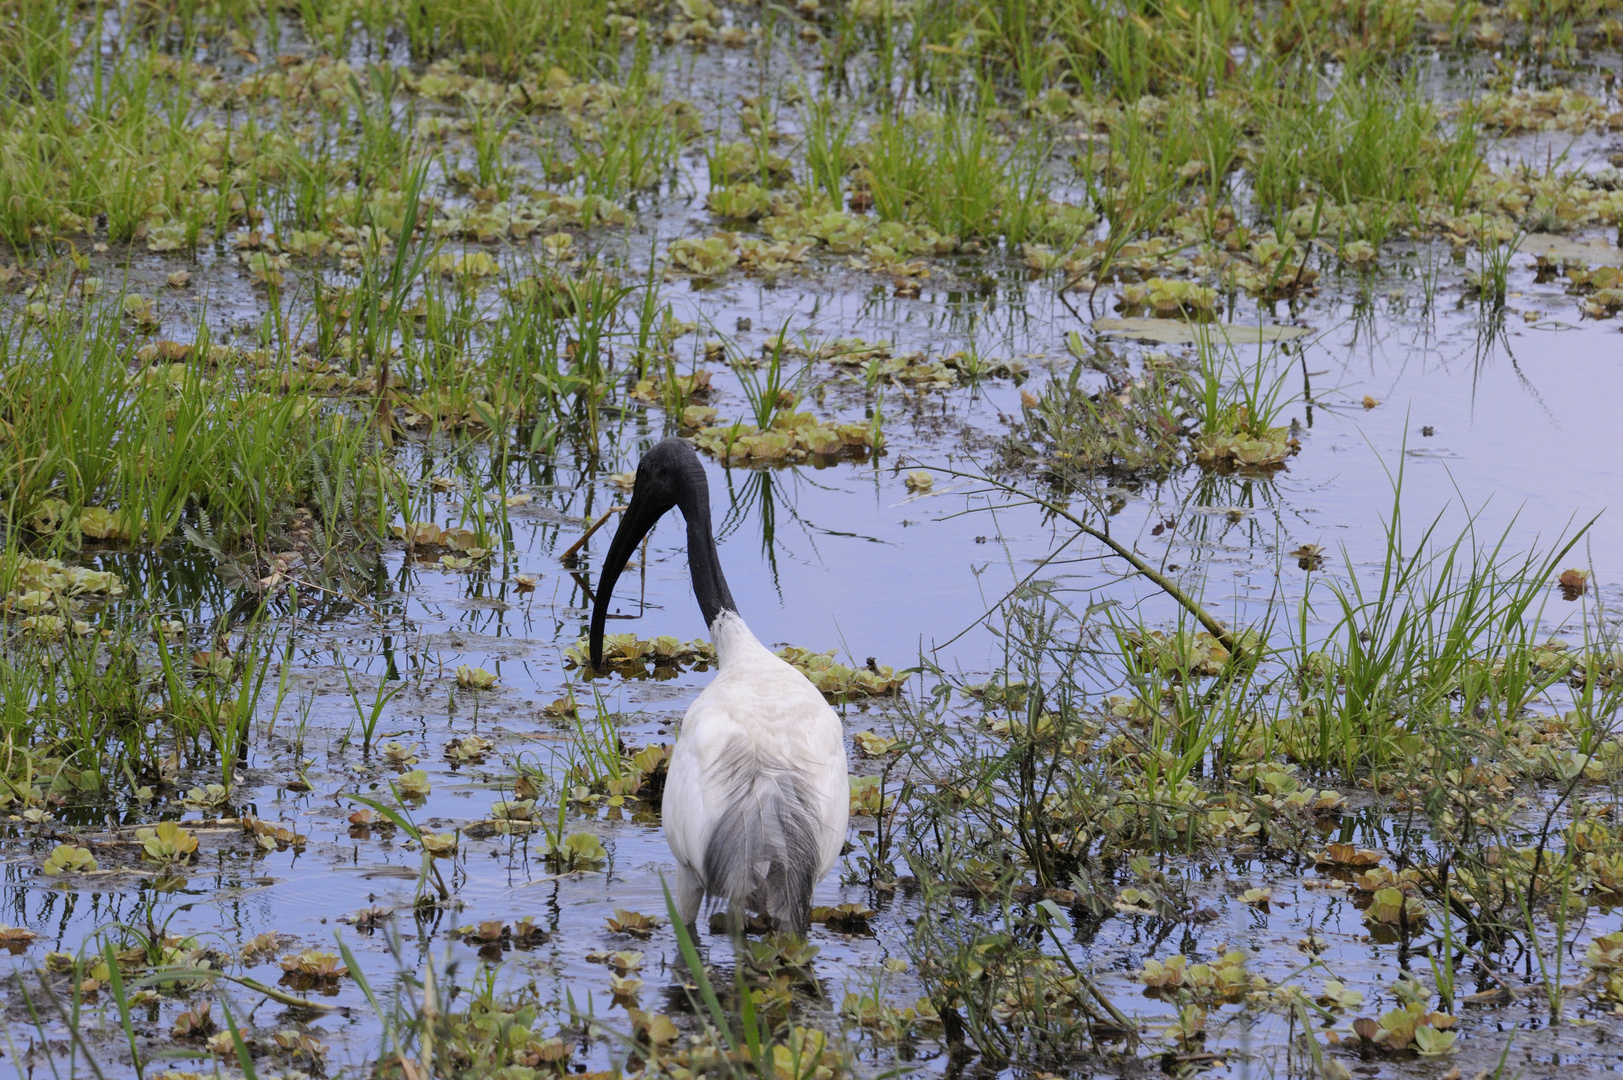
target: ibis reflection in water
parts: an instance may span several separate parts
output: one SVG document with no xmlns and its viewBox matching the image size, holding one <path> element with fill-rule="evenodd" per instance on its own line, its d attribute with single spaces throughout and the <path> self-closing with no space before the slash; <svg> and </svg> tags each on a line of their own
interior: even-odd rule
<svg viewBox="0 0 1623 1080">
<path fill-rule="evenodd" d="M 760 644 L 740 617 L 720 566 L 710 513 L 708 485 L 703 467 L 691 445 L 674 436 L 655 445 L 639 462 L 633 494 L 605 559 L 595 598 L 590 633 L 591 663 L 601 667 L 603 634 L 614 585 L 639 542 L 668 510 L 680 507 L 687 524 L 689 564 L 693 589 L 716 650 L 718 674 L 687 710 L 670 762 L 662 809 L 664 833 L 678 865 L 676 899 L 682 919 L 692 925 L 705 898 L 726 899 L 735 910 L 749 909 L 771 918 L 780 929 L 805 934 L 813 886 L 831 869 L 844 843 L 848 824 L 849 790 L 843 731 L 838 717 L 804 675 Z"/>
</svg>

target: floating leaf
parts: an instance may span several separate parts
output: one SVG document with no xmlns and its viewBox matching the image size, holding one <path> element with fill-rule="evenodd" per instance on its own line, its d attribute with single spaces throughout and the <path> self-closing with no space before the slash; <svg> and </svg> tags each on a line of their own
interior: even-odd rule
<svg viewBox="0 0 1623 1080">
<path fill-rule="evenodd" d="M 292 1029 L 284 1029 L 276 1032 L 270 1037 L 271 1044 L 290 1054 L 304 1056 L 314 1061 L 323 1058 L 327 1051 L 327 1046 L 310 1034 Z"/>
<path fill-rule="evenodd" d="M 350 924 L 365 933 L 370 933 L 394 915 L 390 908 L 379 906 L 372 906 L 344 916 L 339 917 L 339 922 Z"/>
<path fill-rule="evenodd" d="M 110 511 L 102 507 L 87 507 L 80 514 L 80 531 L 85 538 L 96 540 L 129 540 L 134 529 L 122 511 Z"/>
<path fill-rule="evenodd" d="M 714 647 L 703 639 L 683 642 L 674 637 L 664 636 L 651 640 L 640 640 L 633 634 L 608 634 L 603 639 L 603 665 L 633 675 L 640 671 L 646 673 L 649 664 L 662 667 L 711 664 L 715 659 Z M 570 666 L 589 667 L 589 651 L 587 639 L 583 638 L 565 651 L 565 661 Z M 548 715 L 565 716 L 574 715 L 574 703 L 570 698 L 568 710 L 554 711 L 549 706 Z M 561 707 L 564 701 L 553 703 Z"/>
<path fill-rule="evenodd" d="M 720 232 L 705 238 L 683 238 L 672 241 L 668 251 L 668 264 L 672 270 L 703 277 L 722 273 L 739 263 L 738 239 L 734 233 Z"/>
<path fill-rule="evenodd" d="M 716 408 L 703 405 L 688 405 L 683 408 L 681 415 L 681 424 L 684 429 L 699 429 L 713 425 L 716 421 L 719 414 Z"/>
<path fill-rule="evenodd" d="M 500 919 L 484 920 L 475 926 L 462 927 L 455 930 L 456 934 L 465 940 L 480 944 L 498 944 L 511 936 L 511 929 Z"/>
<path fill-rule="evenodd" d="M 1324 563 L 1322 546 L 1315 544 L 1304 544 L 1287 554 L 1297 560 L 1298 568 L 1305 570 L 1314 570 L 1321 569 Z"/>
<path fill-rule="evenodd" d="M 90 851 L 77 845 L 65 843 L 57 845 L 42 865 L 42 872 L 47 875 L 58 875 L 66 873 L 80 873 L 98 870 L 98 864 Z"/>
<path fill-rule="evenodd" d="M 259 838 L 266 850 L 302 849 L 307 844 L 307 837 L 288 828 L 264 821 L 248 813 L 241 820 L 244 831 Z"/>
<path fill-rule="evenodd" d="M 1175 989 L 1183 985 L 1188 961 L 1183 954 L 1175 954 L 1163 960 L 1148 959 L 1138 974 L 1138 978 L 1146 987 L 1158 990 Z"/>
<path fill-rule="evenodd" d="M 187 862 L 199 846 L 195 836 L 174 822 L 163 822 L 155 827 L 136 829 L 135 840 L 142 845 L 142 857 L 150 861 L 162 864 Z"/>
<path fill-rule="evenodd" d="M 882 778 L 878 776 L 862 776 L 849 778 L 850 794 L 850 814 L 854 816 L 876 816 L 889 806 L 895 797 L 882 794 Z"/>
<path fill-rule="evenodd" d="M 208 1000 L 202 1000 L 193 1004 L 176 1018 L 171 1029 L 172 1036 L 181 1040 L 201 1039 L 215 1031 L 216 1025 L 210 1014 L 212 1003 Z"/>
<path fill-rule="evenodd" d="M 755 425 L 743 421 L 718 423 L 702 429 L 690 437 L 695 448 L 730 465 L 773 466 L 803 462 L 814 456 L 828 458 L 847 454 L 858 460 L 865 460 L 870 450 L 877 449 L 880 441 L 874 428 L 865 424 L 821 422 L 808 412 L 779 412 L 767 430 L 758 430 Z"/>
<path fill-rule="evenodd" d="M 1151 309 L 1161 319 L 1209 317 L 1218 305 L 1218 294 L 1215 289 L 1187 280 L 1152 277 L 1141 284 L 1130 284 L 1123 287 L 1120 303 L 1120 309 L 1133 312 Z"/>
<path fill-rule="evenodd" d="M 659 924 L 653 917 L 623 909 L 615 909 L 615 915 L 606 919 L 606 926 L 610 931 L 642 938 L 648 937 Z"/>
<path fill-rule="evenodd" d="M 844 933 L 853 934 L 865 933 L 869 928 L 870 921 L 875 913 L 872 909 L 858 903 L 847 903 L 832 907 L 812 907 L 810 914 L 810 922 L 826 925 L 831 929 Z"/>
<path fill-rule="evenodd" d="M 1350 843 L 1332 843 L 1327 846 L 1325 851 L 1315 855 L 1315 864 L 1322 866 L 1330 866 L 1361 870 L 1376 866 L 1381 862 L 1382 856 L 1380 852 L 1369 849 L 1361 849 Z"/>
<path fill-rule="evenodd" d="M 675 1042 L 680 1033 L 674 1022 L 668 1017 L 662 1014 L 649 1014 L 639 1009 L 631 1009 L 630 1014 L 634 1032 L 646 1039 L 648 1043 L 654 1046 L 664 1046 Z"/>
<path fill-rule="evenodd" d="M 1415 1028 L 1414 1035 L 1414 1044 L 1422 1055 L 1430 1056 L 1448 1053 L 1453 1051 L 1457 1037 L 1456 1033 L 1422 1025 Z"/>
<path fill-rule="evenodd" d="M 1600 936 L 1593 940 L 1587 948 L 1585 964 L 1598 971 L 1609 971 L 1623 968 L 1623 931 L 1619 931 Z"/>
<path fill-rule="evenodd" d="M 395 741 L 390 741 L 381 748 L 385 760 L 391 765 L 397 767 L 403 767 L 416 764 L 418 760 L 415 748 Z"/>
<path fill-rule="evenodd" d="M 1354 266 L 1366 266 L 1372 264 L 1376 261 L 1377 253 L 1375 246 L 1367 240 L 1354 240 L 1342 245 L 1339 254 L 1344 262 Z"/>
<path fill-rule="evenodd" d="M 130 292 L 123 297 L 121 304 L 124 315 L 144 328 L 151 329 L 159 325 L 161 319 L 154 305 L 146 298 Z"/>
<path fill-rule="evenodd" d="M 449 858 L 454 856 L 457 850 L 458 840 L 456 833 L 437 833 L 423 832 L 420 837 L 423 849 L 436 858 Z"/>
<path fill-rule="evenodd" d="M 853 668 L 835 661 L 833 652 L 820 653 L 794 646 L 786 646 L 776 654 L 802 673 L 820 692 L 832 698 L 857 698 L 878 696 L 892 693 L 906 681 L 888 665 L 879 665 L 874 658 L 869 658 L 863 668 Z"/>
<path fill-rule="evenodd" d="M 475 251 L 459 257 L 451 253 L 441 253 L 435 261 L 435 267 L 442 275 L 463 279 L 473 279 L 493 277 L 500 273 L 500 265 L 489 253 L 482 251 Z"/>
<path fill-rule="evenodd" d="M 492 804 L 491 817 L 496 820 L 512 823 L 528 823 L 534 818 L 535 808 L 534 799 L 498 801 Z"/>
<path fill-rule="evenodd" d="M 547 931 L 535 925 L 533 916 L 525 916 L 512 925 L 512 940 L 515 947 L 522 949 L 532 948 L 549 940 L 550 936 Z"/>
<path fill-rule="evenodd" d="M 455 762 L 481 762 L 495 746 L 492 741 L 476 735 L 469 735 L 450 741 L 446 746 L 446 757 Z"/>
<path fill-rule="evenodd" d="M 1195 438 L 1193 442 L 1197 463 L 1206 468 L 1236 468 L 1258 470 L 1277 469 L 1300 448 L 1298 442 L 1291 438 L 1287 428 L 1268 428 L 1258 434 L 1224 431 L 1205 433 Z"/>
<path fill-rule="evenodd" d="M 340 958 L 330 953 L 318 950 L 308 950 L 295 955 L 283 958 L 279 963 L 284 972 L 311 980 L 334 981 L 347 974 L 348 970 Z"/>
<path fill-rule="evenodd" d="M 563 870 L 594 870 L 607 859 L 607 853 L 597 836 L 587 833 L 576 833 L 568 836 L 562 842 L 549 847 L 548 858 L 551 863 Z"/>
<path fill-rule="evenodd" d="M 1356 1007 L 1362 1003 L 1365 996 L 1360 992 L 1347 989 L 1342 983 L 1336 980 L 1327 980 L 1323 991 L 1316 1000 L 1327 1007 L 1348 1009 Z"/>
<path fill-rule="evenodd" d="M 627 950 L 610 954 L 606 962 L 618 972 L 623 973 L 638 970 L 643 966 L 644 955 L 641 951 Z"/>
<path fill-rule="evenodd" d="M 20 955 L 37 936 L 36 932 L 23 928 L 15 928 L 0 923 L 0 947 L 12 955 Z"/>
<path fill-rule="evenodd" d="M 1215 676 L 1223 671 L 1230 658 L 1229 650 L 1213 635 L 1204 631 L 1180 630 L 1170 634 L 1150 629 L 1146 632 L 1129 631 L 1127 640 L 1136 647 L 1140 662 L 1147 668 L 1159 670 L 1168 675 L 1182 678 Z"/>
<path fill-rule="evenodd" d="M 399 791 L 402 798 L 410 800 L 418 800 L 425 799 L 431 791 L 431 783 L 425 771 L 420 769 L 414 769 L 400 776 L 396 782 Z"/>
<path fill-rule="evenodd" d="M 513 1052 L 514 1063 L 520 1067 L 533 1070 L 542 1066 L 554 1066 L 548 1073 L 550 1075 L 560 1063 L 567 1061 L 572 1053 L 571 1045 L 560 1038 L 554 1037 L 549 1039 L 531 1040 Z"/>
<path fill-rule="evenodd" d="M 885 737 L 871 731 L 862 731 L 854 734 L 852 738 L 854 743 L 863 754 L 870 757 L 882 757 L 904 745 L 901 740 Z"/>
</svg>

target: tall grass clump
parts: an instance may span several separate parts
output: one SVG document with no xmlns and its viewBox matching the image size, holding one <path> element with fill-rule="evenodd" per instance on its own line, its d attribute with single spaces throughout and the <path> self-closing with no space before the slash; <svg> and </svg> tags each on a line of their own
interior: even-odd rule
<svg viewBox="0 0 1623 1080">
<path fill-rule="evenodd" d="M 1543 607 L 1559 565 L 1588 529 L 1582 527 L 1544 550 L 1511 551 L 1509 525 L 1496 536 L 1480 537 L 1475 513 L 1454 538 L 1440 538 L 1444 515 L 1433 518 L 1415 539 L 1406 534 L 1402 520 L 1400 468 L 1378 570 L 1369 575 L 1350 568 L 1344 579 L 1313 578 L 1297 612 L 1292 650 L 1297 699 L 1282 732 L 1293 756 L 1352 778 L 1369 769 L 1380 770 L 1427 749 L 1451 744 L 1459 732 L 1479 728 L 1505 730 L 1545 693 L 1561 685 L 1571 666 L 1540 643 Z M 1330 626 L 1317 634 L 1310 622 L 1322 617 Z"/>
<path fill-rule="evenodd" d="M 491 75 L 513 77 L 528 69 L 544 70 L 550 62 L 578 77 L 591 77 L 615 58 L 621 40 L 619 23 L 610 21 L 611 7 L 605 0 L 588 0 L 584 3 L 556 0 L 429 0 L 402 5 L 403 24 L 413 55 L 421 60 L 461 52 Z"/>
<path fill-rule="evenodd" d="M 123 304 L 90 304 L 79 314 L 63 308 L 47 312 L 40 323 L 20 318 L 0 328 L 0 496 L 9 522 L 40 534 L 78 538 L 88 509 L 103 514 L 92 526 L 96 538 L 161 545 L 189 526 L 202 527 L 227 549 L 246 544 L 262 550 L 299 507 L 309 511 L 323 527 L 363 545 L 374 540 L 382 502 L 383 450 L 368 427 L 339 406 L 299 393 L 266 393 L 256 362 L 245 372 L 230 365 L 247 359 L 240 353 L 211 345 L 206 335 L 181 350 L 186 359 L 130 370 L 120 321 Z"/>
<path fill-rule="evenodd" d="M 383 494 L 374 460 L 380 452 L 368 425 L 300 394 L 280 398 L 219 384 L 192 374 L 175 387 L 143 390 L 130 425 L 120 444 L 119 470 L 107 494 L 135 537 L 151 544 L 162 544 L 190 523 L 204 528 L 227 549 L 247 543 L 262 550 L 299 507 L 311 511 L 336 542 L 340 536 L 365 543 L 379 538 L 373 535 Z"/>
<path fill-rule="evenodd" d="M 802 111 L 803 149 L 807 179 L 805 187 L 808 194 L 816 193 L 827 197 L 831 204 L 837 207 L 845 205 L 845 191 L 848 173 L 852 164 L 852 134 L 854 116 L 837 117 L 833 100 L 824 95 L 807 102 Z"/>
<path fill-rule="evenodd" d="M 119 434 L 132 410 L 127 369 L 117 343 L 117 314 L 106 311 L 78 320 L 60 312 L 37 330 L 20 318 L 0 327 L 0 470 L 0 495 L 11 523 L 27 521 L 47 510 L 52 499 L 64 500 L 75 512 L 91 501 L 113 480 Z"/>
<path fill-rule="evenodd" d="M 1336 206 L 1352 208 L 1366 203 L 1388 208 L 1390 216 L 1413 217 L 1416 208 L 1444 195 L 1452 205 L 1460 205 L 1483 162 L 1477 126 L 1467 119 L 1450 130 L 1445 127 L 1436 105 L 1424 95 L 1414 77 L 1399 80 L 1374 72 L 1345 75 L 1326 98 L 1316 93 L 1316 76 L 1295 76 L 1292 87 L 1258 112 L 1261 130 L 1248 167 L 1253 208 L 1260 219 L 1278 221 L 1291 210 L 1322 195 Z"/>
<path fill-rule="evenodd" d="M 47 95 L 0 98 L 0 238 L 17 250 L 37 249 L 50 236 L 90 231 L 103 214 L 109 242 L 128 243 L 147 226 L 186 221 L 213 198 L 215 185 L 203 183 L 218 144 L 201 135 L 191 113 L 196 80 L 191 69 L 162 65 L 163 58 L 147 51 L 105 56 L 88 72 L 58 58 L 48 62 L 54 73 L 43 82 L 54 89 Z M 13 79 L 46 63 L 36 52 L 57 53 L 56 47 L 25 28 L 26 44 L 11 71 Z M 83 40 L 75 38 L 72 53 L 99 39 L 91 31 L 76 27 Z M 71 28 L 77 22 L 68 11 L 56 13 Z"/>
<path fill-rule="evenodd" d="M 1006 146 L 996 137 L 983 109 L 968 113 L 922 114 L 889 117 L 876 125 L 854 152 L 862 167 L 859 174 L 872 196 L 875 210 L 882 219 L 923 224 L 941 234 L 961 238 L 1002 238 L 1012 245 L 1025 241 L 1038 226 L 1040 207 L 1046 202 L 1048 189 L 1041 150 L 1027 132 Z"/>
</svg>

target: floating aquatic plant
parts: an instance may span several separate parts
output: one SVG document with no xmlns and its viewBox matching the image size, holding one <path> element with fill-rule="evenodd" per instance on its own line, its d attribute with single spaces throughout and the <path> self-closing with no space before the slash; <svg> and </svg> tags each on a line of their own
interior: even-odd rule
<svg viewBox="0 0 1623 1080">
<path fill-rule="evenodd" d="M 547 861 L 560 871 L 589 871 L 598 869 L 607 859 L 607 852 L 597 837 L 588 833 L 574 833 L 555 841 L 549 837 L 549 845 L 546 855 Z"/>
<path fill-rule="evenodd" d="M 336 955 L 321 950 L 311 949 L 280 959 L 279 964 L 285 973 L 310 984 L 332 983 L 349 973 L 343 961 Z"/>
<path fill-rule="evenodd" d="M 154 827 L 138 828 L 135 833 L 135 839 L 141 846 L 143 858 L 151 862 L 165 865 L 187 863 L 198 850 L 198 840 L 193 834 L 174 822 L 163 822 Z"/>
<path fill-rule="evenodd" d="M 614 915 L 606 920 L 606 927 L 613 932 L 643 938 L 648 937 L 659 924 L 658 920 L 640 913 L 617 908 Z"/>
<path fill-rule="evenodd" d="M 691 437 L 694 447 L 730 464 L 749 465 L 777 465 L 848 456 L 863 458 L 883 444 L 871 425 L 848 423 L 823 423 L 809 413 L 780 413 L 764 431 L 745 421 L 713 424 L 700 430 Z"/>
<path fill-rule="evenodd" d="M 98 869 L 97 861 L 89 850 L 73 844 L 58 844 L 40 867 L 45 875 L 56 875 L 91 872 Z"/>
<path fill-rule="evenodd" d="M 1158 317 L 1198 318 L 1211 316 L 1218 307 L 1218 295 L 1215 289 L 1191 281 L 1166 279 L 1154 277 L 1142 284 L 1123 286 L 1120 307 L 1129 313 L 1148 310 Z"/>
<path fill-rule="evenodd" d="M 457 667 L 455 673 L 456 683 L 463 689 L 480 691 L 491 690 L 496 686 L 497 678 L 494 674 L 482 668 L 463 664 Z"/>
</svg>

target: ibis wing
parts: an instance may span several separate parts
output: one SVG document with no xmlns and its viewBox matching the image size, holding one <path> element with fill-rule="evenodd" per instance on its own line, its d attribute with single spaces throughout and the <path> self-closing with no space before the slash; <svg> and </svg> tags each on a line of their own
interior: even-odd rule
<svg viewBox="0 0 1623 1080">
<path fill-rule="evenodd" d="M 716 790 L 705 783 L 708 762 L 713 763 L 727 740 L 726 723 L 706 723 L 697 713 L 701 703 L 695 702 L 688 712 L 670 759 L 661 812 L 666 839 L 676 860 L 693 875 L 701 876 L 705 843 L 723 805 Z"/>
</svg>

